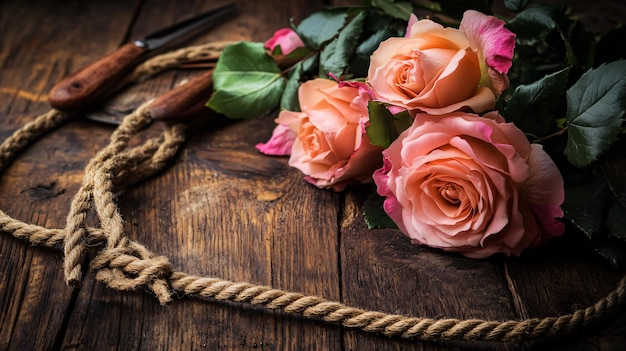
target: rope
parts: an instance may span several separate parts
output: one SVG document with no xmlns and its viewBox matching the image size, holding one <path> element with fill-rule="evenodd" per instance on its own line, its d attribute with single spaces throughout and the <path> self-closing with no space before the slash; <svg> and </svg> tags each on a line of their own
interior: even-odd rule
<svg viewBox="0 0 626 351">
<path fill-rule="evenodd" d="M 122 123 L 115 131 L 111 137 L 110 143 L 93 158 L 86 167 L 83 184 L 73 199 L 65 226 L 66 236 L 64 251 L 65 258 L 64 265 L 65 282 L 72 286 L 78 286 L 82 275 L 81 263 L 83 259 L 86 247 L 84 240 L 87 232 L 85 222 L 92 207 L 94 183 L 94 172 L 103 167 L 111 169 L 114 164 L 111 160 L 113 156 L 121 152 L 128 144 L 132 136 L 145 127 L 150 121 L 147 111 L 150 102 L 144 104 L 124 119 Z M 107 228 L 103 227 L 103 231 L 107 234 Z"/>
<path fill-rule="evenodd" d="M 300 294 L 242 282 L 232 282 L 217 278 L 207 278 L 188 275 L 182 272 L 174 272 L 169 279 L 173 289 L 181 294 L 217 300 L 259 305 L 269 309 L 280 309 L 287 313 L 298 313 L 304 317 L 342 325 L 348 328 L 355 328 L 392 337 L 431 340 L 522 341 L 550 337 L 563 336 L 592 325 L 619 308 L 626 301 L 626 277 L 622 278 L 615 290 L 592 306 L 578 310 L 571 314 L 540 319 L 536 318 L 519 321 L 507 321 L 503 322 L 474 319 L 469 320 L 416 318 L 359 309 L 336 302 L 328 301 L 320 297 Z"/>
<path fill-rule="evenodd" d="M 148 101 L 126 117 L 112 135 L 109 144 L 90 160 L 86 167 L 82 185 L 72 200 L 64 229 L 50 229 L 17 220 L 0 211 L 0 230 L 35 245 L 49 247 L 63 246 L 65 279 L 68 285 L 78 286 L 82 278 L 81 267 L 87 247 L 102 243 L 102 248 L 92 260 L 90 266 L 97 280 L 116 290 L 134 290 L 142 288 L 152 291 L 162 305 L 170 302 L 173 294 L 233 303 L 258 306 L 342 326 L 393 337 L 438 341 L 447 340 L 471 340 L 507 342 L 566 336 L 596 324 L 606 317 L 617 312 L 626 302 L 626 276 L 622 278 L 614 290 L 591 306 L 562 316 L 521 320 L 499 321 L 476 319 L 436 319 L 404 316 L 360 309 L 322 298 L 244 282 L 233 282 L 219 278 L 196 276 L 174 271 L 167 257 L 154 254 L 143 245 L 126 237 L 123 228 L 124 222 L 116 204 L 115 191 L 155 175 L 174 158 L 185 139 L 185 126 L 181 124 L 166 125 L 160 136 L 146 140 L 143 144 L 129 148 L 129 141 L 152 122 L 147 109 L 152 101 Z M 16 131 L 0 145 L 0 171 L 24 148 L 73 116 L 55 110 L 51 110 Z M 190 60 L 210 57 L 223 48 L 223 44 L 213 44 L 200 47 L 187 48 L 154 58 L 133 72 L 129 81 L 137 81 Z M 86 219 L 93 210 L 101 226 L 88 228 Z"/>
<path fill-rule="evenodd" d="M 129 82 L 135 82 L 142 81 L 162 71 L 180 66 L 186 63 L 201 61 L 217 61 L 222 50 L 234 42 L 228 41 L 222 41 L 196 46 L 191 46 L 183 48 L 148 59 L 134 69 L 124 80 L 122 84 Z"/>
</svg>

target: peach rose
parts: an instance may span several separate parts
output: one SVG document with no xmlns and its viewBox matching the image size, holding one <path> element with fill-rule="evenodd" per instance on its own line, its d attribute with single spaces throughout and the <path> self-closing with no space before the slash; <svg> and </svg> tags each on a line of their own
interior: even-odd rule
<svg viewBox="0 0 626 351">
<path fill-rule="evenodd" d="M 371 87 L 376 100 L 411 110 L 417 109 L 430 114 L 443 114 L 467 108 L 476 113 L 484 112 L 494 108 L 496 98 L 509 84 L 506 74 L 511 66 L 516 35 L 504 28 L 504 22 L 491 16 L 474 11 L 466 11 L 460 25 L 460 29 L 448 28 L 427 19 L 418 21 L 412 16 L 405 38 L 390 38 L 382 42 L 371 57 L 367 80 Z"/>
<path fill-rule="evenodd" d="M 269 143 L 256 145 L 258 149 L 267 154 L 280 154 L 291 145 L 289 165 L 298 169 L 305 174 L 305 179 L 319 188 L 330 188 L 336 191 L 340 191 L 350 184 L 372 182 L 372 173 L 382 165 L 382 148 L 372 146 L 364 128 L 369 121 L 366 88 L 351 84 L 339 84 L 335 81 L 319 78 L 303 82 L 297 91 L 302 112 L 281 111 L 276 121 L 278 124 Z"/>
<path fill-rule="evenodd" d="M 385 196 L 384 209 L 405 235 L 411 238 L 412 242 L 464 254 L 469 257 L 482 258 L 497 253 L 519 255 L 522 250 L 564 232 L 564 225 L 556 219 L 564 215 L 560 206 L 564 199 L 563 180 L 557 167 L 539 144 L 530 144 L 524 134 L 511 123 L 504 123 L 504 119 L 495 112 L 488 113 L 485 117 L 461 112 L 439 116 L 418 114 L 412 126 L 406 130 L 383 152 L 385 166 L 375 172 L 374 179 L 380 195 Z"/>
</svg>

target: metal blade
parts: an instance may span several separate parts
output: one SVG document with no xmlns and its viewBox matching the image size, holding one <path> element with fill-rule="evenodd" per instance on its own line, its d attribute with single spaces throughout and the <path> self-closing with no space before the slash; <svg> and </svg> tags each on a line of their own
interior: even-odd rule
<svg viewBox="0 0 626 351">
<path fill-rule="evenodd" d="M 154 50 L 162 47 L 167 44 L 173 43 L 179 39 L 187 38 L 213 27 L 228 19 L 236 13 L 237 7 L 235 3 L 228 4 L 213 10 L 157 31 L 147 36 L 142 40 L 135 41 L 135 45 L 142 47 L 146 47 L 150 50 Z"/>
</svg>

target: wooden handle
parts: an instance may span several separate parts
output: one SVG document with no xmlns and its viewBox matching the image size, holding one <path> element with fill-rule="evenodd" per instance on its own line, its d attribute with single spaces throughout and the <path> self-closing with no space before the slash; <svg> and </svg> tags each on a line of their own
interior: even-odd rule
<svg viewBox="0 0 626 351">
<path fill-rule="evenodd" d="M 139 47 L 132 43 L 128 43 L 117 50 L 66 77 L 54 86 L 49 94 L 48 99 L 51 106 L 59 110 L 68 111 L 78 111 L 95 102 L 99 99 L 112 92 L 106 90 L 114 83 L 138 63 L 140 56 L 148 49 Z"/>
<path fill-rule="evenodd" d="M 183 119 L 201 110 L 205 103 L 209 98 L 211 93 L 213 82 L 212 75 L 214 70 L 210 70 L 205 73 L 196 77 L 184 84 L 178 86 L 167 93 L 157 98 L 149 107 L 150 116 L 156 120 L 170 121 Z"/>
</svg>

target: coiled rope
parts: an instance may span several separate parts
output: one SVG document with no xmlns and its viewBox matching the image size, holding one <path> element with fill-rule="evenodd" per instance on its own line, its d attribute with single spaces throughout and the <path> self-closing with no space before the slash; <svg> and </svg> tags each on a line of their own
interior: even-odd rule
<svg viewBox="0 0 626 351">
<path fill-rule="evenodd" d="M 404 316 L 360 309 L 322 298 L 244 282 L 233 282 L 219 278 L 196 276 L 174 270 L 166 257 L 154 254 L 143 245 L 126 237 L 123 231 L 123 221 L 115 201 L 115 191 L 152 176 L 163 169 L 177 153 L 185 139 L 185 124 L 166 125 L 162 134 L 134 147 L 128 147 L 131 138 L 151 123 L 148 101 L 127 116 L 111 136 L 109 144 L 86 165 L 83 183 L 73 199 L 64 229 L 50 229 L 16 220 L 0 210 L 0 230 L 35 245 L 49 247 L 63 247 L 65 280 L 68 285 L 79 286 L 81 279 L 81 267 L 86 247 L 98 243 L 105 244 L 89 264 L 97 280 L 114 289 L 123 291 L 143 288 L 153 292 L 162 305 L 170 302 L 173 294 L 259 306 L 347 327 L 394 337 L 439 341 L 446 340 L 466 340 L 512 342 L 569 335 L 597 323 L 608 315 L 616 313 L 624 305 L 626 298 L 626 276 L 622 278 L 614 290 L 591 306 L 562 316 L 521 320 L 497 321 L 477 319 L 438 319 Z M 4 169 L 25 147 L 71 118 L 72 115 L 52 109 L 16 131 L 0 145 L 0 170 Z M 140 81 L 163 70 L 179 66 L 187 61 L 216 56 L 227 43 L 215 43 L 207 45 L 186 48 L 156 57 L 146 62 L 130 74 L 126 82 Z M 96 229 L 86 226 L 87 215 L 94 210 L 101 224 Z"/>
</svg>

